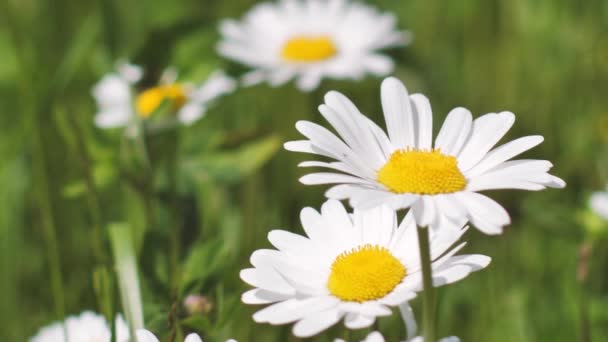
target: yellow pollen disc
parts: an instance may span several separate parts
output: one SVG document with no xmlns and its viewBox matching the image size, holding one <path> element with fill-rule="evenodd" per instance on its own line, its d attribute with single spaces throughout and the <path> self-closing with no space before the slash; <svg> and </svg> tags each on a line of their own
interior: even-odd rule
<svg viewBox="0 0 608 342">
<path fill-rule="evenodd" d="M 314 62 L 328 59 L 334 56 L 337 52 L 337 48 L 331 39 L 325 36 L 295 36 L 287 41 L 283 46 L 281 54 L 284 60 L 295 62 Z"/>
<path fill-rule="evenodd" d="M 170 101 L 174 110 L 178 109 L 185 104 L 187 98 L 184 90 L 182 86 L 178 84 L 172 84 L 168 85 L 163 85 L 147 89 L 138 95 L 136 99 L 136 108 L 140 117 L 145 118 L 149 117 L 153 112 L 157 110 L 164 100 Z"/>
<path fill-rule="evenodd" d="M 403 279 L 406 275 L 406 270 L 402 263 L 397 259 L 384 247 L 367 244 L 341 254 L 337 257 L 331 267 L 331 273 L 327 285 L 330 292 L 335 296 L 345 301 L 351 301 L 362 302 L 382 298 L 391 292 Z"/>
<path fill-rule="evenodd" d="M 386 164 L 378 171 L 377 180 L 391 191 L 395 193 L 408 193 L 430 195 L 458 192 L 464 189 L 467 183 L 466 179 L 459 169 L 455 157 L 442 154 L 438 149 L 428 150 L 417 150 L 409 148 L 405 150 L 398 150 L 393 153 Z"/>
</svg>

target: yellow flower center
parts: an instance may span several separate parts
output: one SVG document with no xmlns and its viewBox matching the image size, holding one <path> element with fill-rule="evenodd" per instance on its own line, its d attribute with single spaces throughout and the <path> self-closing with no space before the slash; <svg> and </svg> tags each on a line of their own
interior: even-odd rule
<svg viewBox="0 0 608 342">
<path fill-rule="evenodd" d="M 409 193 L 429 195 L 458 192 L 464 189 L 467 183 L 466 179 L 459 169 L 455 157 L 442 154 L 439 149 L 427 150 L 418 150 L 417 149 L 396 150 L 390 157 L 387 163 L 378 171 L 377 180 L 391 191 L 397 193 Z"/>
<path fill-rule="evenodd" d="M 402 263 L 391 254 L 385 247 L 367 244 L 343 253 L 337 257 L 331 267 L 331 273 L 327 285 L 330 292 L 335 296 L 345 301 L 351 301 L 362 302 L 382 298 L 392 291 L 403 279 L 406 275 L 406 270 Z"/>
<path fill-rule="evenodd" d="M 185 104 L 187 99 L 184 89 L 180 84 L 171 84 L 169 85 L 163 85 L 147 89 L 139 94 L 136 99 L 136 108 L 140 117 L 145 118 L 149 117 L 152 113 L 158 109 L 165 100 L 170 101 L 173 109 L 176 110 Z"/>
<path fill-rule="evenodd" d="M 283 46 L 281 54 L 284 59 L 291 62 L 314 62 L 328 59 L 334 56 L 337 52 L 337 48 L 331 39 L 326 36 L 295 36 L 287 41 Z"/>
</svg>

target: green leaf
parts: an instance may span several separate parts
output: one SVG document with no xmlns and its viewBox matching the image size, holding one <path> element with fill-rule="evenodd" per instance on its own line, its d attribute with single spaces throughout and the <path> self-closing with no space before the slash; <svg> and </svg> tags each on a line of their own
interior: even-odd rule
<svg viewBox="0 0 608 342">
<path fill-rule="evenodd" d="M 184 168 L 186 172 L 190 174 L 194 180 L 205 181 L 210 179 L 217 182 L 232 184 L 236 183 L 253 174 L 275 155 L 281 145 L 281 139 L 276 135 L 272 135 L 241 146 L 233 150 L 217 152 L 204 156 L 201 160 L 195 161 L 187 162 Z"/>
</svg>

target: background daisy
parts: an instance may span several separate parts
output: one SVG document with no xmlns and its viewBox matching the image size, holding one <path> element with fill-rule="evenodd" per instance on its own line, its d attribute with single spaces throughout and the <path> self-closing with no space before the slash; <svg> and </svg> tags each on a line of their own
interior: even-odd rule
<svg viewBox="0 0 608 342">
<path fill-rule="evenodd" d="M 235 81 L 227 76 L 221 71 L 217 71 L 210 75 L 206 82 L 197 87 L 190 84 L 177 83 L 177 73 L 172 69 L 166 70 L 158 85 L 144 89 L 138 92 L 136 85 L 143 75 L 141 68 L 133 65 L 120 64 L 117 71 L 104 76 L 94 87 L 92 93 L 96 101 L 99 110 L 95 116 L 95 122 L 98 127 L 105 128 L 113 128 L 126 126 L 138 119 L 147 119 L 165 103 L 169 102 L 171 110 L 175 112 L 178 120 L 185 125 L 189 125 L 202 118 L 210 102 L 223 95 L 232 92 L 236 87 Z"/>
<path fill-rule="evenodd" d="M 111 342 L 111 332 L 110 327 L 103 316 L 90 311 L 86 311 L 77 316 L 70 316 L 63 322 L 57 322 L 45 327 L 41 328 L 37 334 L 30 338 L 30 342 L 63 342 L 67 341 L 76 342 L 86 342 L 90 341 L 101 342 Z M 129 333 L 127 325 L 122 316 L 118 315 L 115 322 L 116 330 L 116 341 L 121 342 L 128 342 L 129 338 Z M 67 330 L 67 340 L 65 335 Z"/>
<path fill-rule="evenodd" d="M 267 237 L 276 249 L 265 249 L 254 252 L 250 260 L 254 267 L 241 271 L 241 279 L 256 288 L 243 294 L 242 299 L 247 304 L 271 304 L 252 316 L 257 323 L 286 324 L 295 322 L 293 333 L 300 337 L 313 336 L 343 319 L 347 328 L 354 329 L 368 327 L 379 317 L 392 314 L 390 307 L 402 305 L 422 290 L 422 281 L 416 225 L 412 215 L 408 215 L 399 225 L 394 211 L 385 206 L 363 211 L 355 210 L 352 217 L 338 201 L 331 200 L 322 205 L 321 213 L 309 208 L 302 209 L 300 217 L 306 236 L 279 230 L 271 231 Z M 434 286 L 440 286 L 461 280 L 471 272 L 484 268 L 489 264 L 491 258 L 481 255 L 455 255 L 465 244 L 453 245 L 467 229 L 460 228 L 457 234 L 431 233 L 430 244 Z"/>
<path fill-rule="evenodd" d="M 422 94 L 409 95 L 403 84 L 395 78 L 387 78 L 381 84 L 381 98 L 388 136 L 379 126 L 363 115 L 349 99 L 335 91 L 329 92 L 319 110 L 337 132 L 337 136 L 322 126 L 306 121 L 297 121 L 296 128 L 310 140 L 288 142 L 284 145 L 287 150 L 317 154 L 335 160 L 334 162 L 304 162 L 299 166 L 328 168 L 335 172 L 309 174 L 299 180 L 305 184 L 339 184 L 326 191 L 327 198 L 349 199 L 351 206 L 365 208 L 385 204 L 397 209 L 411 207 L 418 223 L 423 226 L 458 225 L 460 220 L 467 219 L 483 232 L 489 234 L 499 234 L 510 221 L 509 215 L 497 202 L 477 192 L 485 190 L 506 189 L 540 190 L 549 187 L 563 188 L 565 181 L 547 173 L 553 164 L 545 160 L 509 160 L 543 142 L 542 136 L 526 136 L 492 149 L 514 124 L 515 116 L 510 112 L 490 113 L 473 120 L 470 112 L 464 108 L 456 108 L 450 111 L 433 144 L 433 117 L 429 100 Z"/>
<path fill-rule="evenodd" d="M 381 333 L 377 331 L 376 331 L 369 333 L 366 337 L 362 342 L 385 342 L 385 340 Z M 440 339 L 439 342 L 460 342 L 460 339 L 456 337 L 453 336 Z M 409 339 L 402 342 L 424 342 L 424 341 L 423 337 L 419 336 Z M 349 342 L 344 340 L 340 339 L 336 339 L 335 342 Z"/>
<path fill-rule="evenodd" d="M 245 76 L 245 82 L 251 84 L 267 80 L 273 86 L 284 84 L 295 77 L 300 90 L 310 90 L 316 88 L 324 77 L 340 79 L 358 79 L 369 73 L 376 75 L 386 75 L 393 70 L 394 64 L 391 58 L 378 53 L 377 50 L 398 45 L 404 45 L 410 42 L 412 36 L 407 32 L 399 32 L 396 28 L 396 20 L 393 14 L 379 12 L 375 9 L 361 3 L 344 0 L 321 1 L 317 0 L 284 0 L 279 2 L 258 4 L 249 11 L 241 21 L 229 20 L 223 21 L 220 28 L 223 38 L 217 49 L 221 55 L 251 67 L 253 71 Z"/>
</svg>

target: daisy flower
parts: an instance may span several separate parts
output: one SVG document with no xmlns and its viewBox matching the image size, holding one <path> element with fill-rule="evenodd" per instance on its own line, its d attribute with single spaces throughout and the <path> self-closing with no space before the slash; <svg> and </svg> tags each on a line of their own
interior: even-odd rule
<svg viewBox="0 0 608 342">
<path fill-rule="evenodd" d="M 137 339 L 139 340 L 136 342 L 159 342 L 159 340 L 153 333 L 149 331 L 144 329 L 141 329 L 136 331 Z M 190 334 L 185 337 L 184 342 L 203 342 L 202 338 L 197 334 L 193 333 Z M 235 340 L 231 339 L 230 339 L 225 342 L 236 342 Z"/>
<path fill-rule="evenodd" d="M 338 172 L 315 173 L 304 176 L 299 180 L 305 184 L 336 184 L 325 193 L 331 199 L 349 199 L 352 206 L 363 208 L 384 204 L 396 209 L 411 207 L 418 223 L 422 226 L 458 225 L 461 220 L 468 220 L 485 234 L 499 234 L 510 221 L 509 215 L 497 202 L 477 192 L 485 190 L 506 189 L 540 190 L 549 187 L 561 188 L 566 185 L 564 181 L 547 173 L 553 164 L 545 160 L 509 160 L 543 142 L 543 136 L 526 136 L 493 148 L 514 124 L 515 116 L 510 112 L 490 113 L 473 120 L 470 111 L 464 108 L 456 108 L 449 112 L 433 144 L 433 120 L 430 103 L 424 95 L 418 94 L 409 95 L 403 84 L 395 78 L 389 77 L 382 82 L 381 99 L 388 135 L 379 126 L 363 115 L 349 99 L 335 91 L 327 93 L 319 111 L 337 132 L 337 136 L 322 126 L 306 121 L 297 122 L 296 127 L 308 140 L 294 141 L 284 144 L 287 150 L 310 153 L 330 158 L 334 162 L 308 161 L 299 165 L 305 167 L 324 167 Z"/>
<path fill-rule="evenodd" d="M 597 215 L 603 219 L 608 221 L 608 191 L 604 191 L 600 192 L 594 192 L 591 196 L 589 200 L 589 205 L 592 211 Z"/>
<path fill-rule="evenodd" d="M 172 69 L 166 70 L 158 84 L 154 86 L 136 91 L 137 86 L 143 75 L 142 69 L 136 65 L 120 64 L 117 71 L 104 76 L 94 87 L 92 93 L 96 101 L 99 110 L 95 117 L 95 124 L 101 128 L 108 128 L 123 127 L 133 123 L 138 119 L 143 120 L 147 119 L 167 101 L 170 105 L 171 110 L 175 112 L 177 119 L 182 123 L 189 126 L 203 116 L 210 102 L 222 95 L 234 91 L 236 84 L 234 80 L 228 77 L 222 71 L 217 71 L 210 76 L 206 82 L 199 86 L 191 84 L 177 82 L 177 73 Z"/>
<path fill-rule="evenodd" d="M 225 20 L 219 25 L 223 39 L 218 47 L 219 54 L 255 69 L 244 77 L 245 83 L 250 84 L 267 81 L 274 86 L 282 85 L 293 78 L 297 79 L 297 85 L 301 90 L 308 91 L 316 88 L 324 77 L 339 79 L 361 79 L 367 72 L 379 76 L 387 75 L 393 70 L 394 64 L 390 58 L 377 51 L 389 47 L 408 44 L 411 40 L 411 33 L 397 31 L 395 15 L 387 13 L 382 13 L 373 8 L 363 4 L 346 0 L 286 0 L 273 3 L 264 3 L 254 6 L 241 21 Z"/>
<path fill-rule="evenodd" d="M 30 342 L 63 342 L 68 340 L 71 342 L 111 342 L 111 332 L 110 327 L 103 316 L 90 311 L 86 311 L 77 316 L 70 316 L 63 322 L 56 322 L 39 330 L 37 334 L 30 338 Z M 129 338 L 129 334 L 128 327 L 122 316 L 118 315 L 115 322 L 116 330 L 116 341 L 121 342 L 128 342 Z M 67 340 L 65 335 L 67 330 Z"/>
<path fill-rule="evenodd" d="M 385 340 L 381 333 L 374 331 L 367 335 L 365 339 L 360 342 L 385 342 Z M 440 340 L 438 341 L 441 342 L 460 342 L 460 339 L 456 337 L 452 336 L 451 337 L 447 337 Z M 418 336 L 411 339 L 402 342 L 424 342 L 424 338 L 422 336 Z M 336 339 L 335 342 L 347 342 L 347 341 L 340 339 Z"/>
<path fill-rule="evenodd" d="M 390 307 L 402 305 L 414 297 L 423 287 L 416 226 L 413 216 L 408 214 L 398 226 L 395 212 L 387 206 L 381 206 L 366 210 L 355 210 L 351 216 L 339 201 L 329 200 L 323 204 L 320 213 L 311 208 L 302 209 L 300 218 L 307 237 L 281 230 L 273 230 L 268 235 L 268 239 L 276 249 L 266 249 L 255 251 L 249 259 L 254 267 L 240 271 L 241 279 L 255 288 L 244 293 L 241 300 L 248 304 L 271 304 L 253 315 L 253 319 L 258 323 L 287 324 L 295 322 L 292 333 L 299 337 L 311 337 L 344 319 L 346 327 L 353 329 L 370 327 L 378 316 L 389 316 L 392 312 Z M 481 255 L 455 255 L 465 244 L 453 245 L 467 229 L 459 228 L 457 234 L 446 234 L 440 230 L 431 232 L 430 243 L 434 286 L 445 285 L 462 279 L 472 272 L 486 267 L 490 261 L 489 257 Z"/>
</svg>

